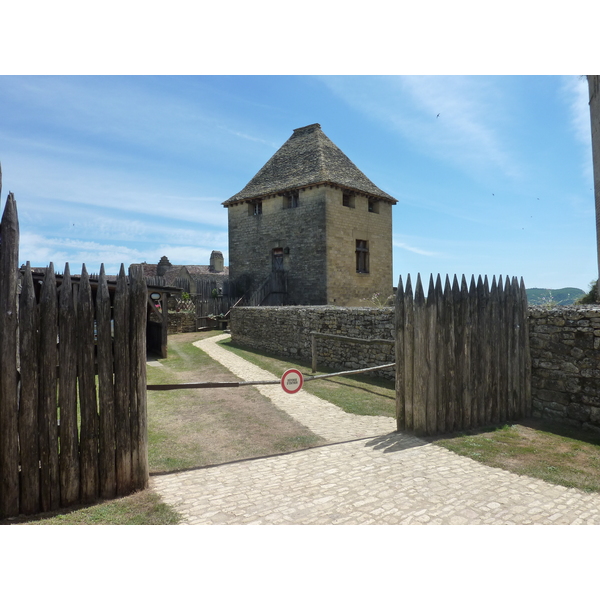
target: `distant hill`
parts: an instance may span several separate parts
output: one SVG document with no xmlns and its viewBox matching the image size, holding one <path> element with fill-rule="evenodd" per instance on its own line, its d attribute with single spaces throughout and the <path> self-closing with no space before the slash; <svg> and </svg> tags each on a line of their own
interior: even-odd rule
<svg viewBox="0 0 600 600">
<path fill-rule="evenodd" d="M 533 306 L 538 305 L 542 305 L 551 303 L 558 305 L 570 305 L 576 303 L 574 302 L 586 294 L 584 291 L 578 288 L 547 289 L 535 288 L 526 289 L 528 304 Z"/>
</svg>

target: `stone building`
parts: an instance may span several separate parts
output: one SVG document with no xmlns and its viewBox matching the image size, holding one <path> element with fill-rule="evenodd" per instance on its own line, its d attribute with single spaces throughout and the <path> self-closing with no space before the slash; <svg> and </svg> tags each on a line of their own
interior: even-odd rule
<svg viewBox="0 0 600 600">
<path fill-rule="evenodd" d="M 318 123 L 293 130 L 293 134 L 241 191 L 222 203 L 228 210 L 230 280 L 246 293 L 256 292 L 257 304 L 278 304 L 355 306 L 375 293 L 391 295 L 393 286 L 392 259 L 392 207 L 397 201 L 372 183 L 323 132 Z"/>
<path fill-rule="evenodd" d="M 178 287 L 191 294 L 201 294 L 207 286 L 222 291 L 227 284 L 229 276 L 229 269 L 225 266 L 222 251 L 212 251 L 210 258 L 209 265 L 173 265 L 166 256 L 161 257 L 160 261 L 156 264 L 141 263 L 133 266 L 141 267 L 145 276 L 148 281 L 158 285 L 173 286 Z"/>
</svg>

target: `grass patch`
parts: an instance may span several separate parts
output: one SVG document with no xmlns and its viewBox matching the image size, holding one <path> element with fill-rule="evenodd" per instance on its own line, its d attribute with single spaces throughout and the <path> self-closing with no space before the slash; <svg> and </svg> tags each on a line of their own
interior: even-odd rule
<svg viewBox="0 0 600 600">
<path fill-rule="evenodd" d="M 82 507 L 42 514 L 31 517 L 21 517 L 0 522 L 0 524 L 72 525 L 171 525 L 178 524 L 182 518 L 168 505 L 162 502 L 160 496 L 148 489 L 123 498 L 103 502 L 92 506 Z"/>
<path fill-rule="evenodd" d="M 588 492 L 600 492 L 600 441 L 593 434 L 550 423 L 530 420 L 497 428 L 464 433 L 457 436 L 433 441 L 438 445 L 487 465 L 504 469 L 520 475 L 525 475 L 551 483 Z"/>
<path fill-rule="evenodd" d="M 395 417 L 395 386 L 394 381 L 363 375 L 350 375 L 306 382 L 304 388 L 308 392 L 341 408 L 346 412 L 359 415 Z M 230 338 L 217 343 L 239 356 L 279 378 L 288 368 L 298 368 L 306 377 L 331 373 L 336 371 L 330 370 L 321 370 L 313 374 L 310 365 L 306 362 L 283 359 L 271 354 L 257 352 L 248 348 L 233 344 Z"/>
<path fill-rule="evenodd" d="M 148 428 L 150 473 L 164 473 L 222 463 L 240 459 L 271 455 L 314 446 L 324 441 L 276 407 L 253 387 L 148 391 Z M 192 334 L 178 334 L 169 337 L 169 358 L 156 361 L 159 366 L 148 366 L 148 384 L 187 382 L 217 382 L 238 380 L 232 373 L 192 343 L 223 332 L 200 332 Z"/>
</svg>

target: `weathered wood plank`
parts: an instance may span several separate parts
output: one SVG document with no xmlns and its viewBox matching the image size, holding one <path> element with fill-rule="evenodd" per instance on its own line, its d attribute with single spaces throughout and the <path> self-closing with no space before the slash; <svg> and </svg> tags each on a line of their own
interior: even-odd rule
<svg viewBox="0 0 600 600">
<path fill-rule="evenodd" d="M 148 486 L 149 475 L 147 437 L 146 356 L 146 330 L 147 314 L 146 310 L 147 288 L 140 268 L 130 270 L 131 305 L 131 317 L 130 339 L 132 382 L 130 390 L 136 408 L 132 412 L 132 458 L 133 482 L 136 489 L 144 489 Z"/>
<path fill-rule="evenodd" d="M 19 515 L 19 468 L 18 435 L 17 340 L 17 292 L 18 266 L 19 226 L 16 205 L 13 194 L 9 194 L 5 206 L 0 226 L 0 366 L 0 515 L 7 517 Z"/>
<path fill-rule="evenodd" d="M 462 350 L 462 363 L 461 384 L 462 388 L 461 409 L 462 420 L 461 427 L 466 430 L 470 429 L 472 425 L 472 396 L 471 373 L 471 341 L 472 311 L 466 279 L 463 274 L 461 282 L 460 305 L 462 334 L 461 338 Z"/>
<path fill-rule="evenodd" d="M 415 288 L 414 307 L 414 383 L 413 405 L 414 431 L 417 435 L 427 435 L 427 388 L 430 376 L 427 352 L 427 346 L 428 324 L 425 299 L 420 274 L 418 274 Z"/>
<path fill-rule="evenodd" d="M 444 405 L 440 419 L 443 415 L 443 423 L 438 422 L 440 434 L 454 431 L 454 408 L 456 393 L 456 376 L 454 324 L 454 316 L 451 284 L 448 275 L 446 275 L 444 286 L 441 299 L 442 304 L 443 326 L 443 332 L 441 343 L 444 348 L 443 353 L 444 371 L 441 386 L 441 401 Z"/>
<path fill-rule="evenodd" d="M 499 423 L 499 343 L 501 328 L 501 324 L 499 318 L 499 301 L 497 281 L 494 274 L 492 281 L 490 292 L 490 373 L 490 385 L 489 389 L 490 399 L 490 423 Z"/>
<path fill-rule="evenodd" d="M 507 420 L 508 394 L 508 379 L 507 375 L 508 355 L 508 349 L 507 345 L 508 339 L 506 317 L 506 295 L 504 278 L 501 274 L 498 279 L 498 285 L 499 307 L 498 313 L 499 317 L 499 337 L 498 341 L 499 355 L 498 385 L 499 391 L 499 422 L 504 424 Z"/>
<path fill-rule="evenodd" d="M 523 418 L 524 408 L 522 401 L 522 377 L 524 373 L 522 368 L 523 360 L 523 352 L 521 344 L 521 328 L 522 330 L 521 317 L 520 292 L 517 278 L 514 275 L 511 281 L 511 289 L 513 312 L 513 330 L 512 334 L 513 352 L 513 385 L 512 394 L 514 409 L 514 419 L 519 419 Z"/>
<path fill-rule="evenodd" d="M 58 331 L 57 315 L 58 311 L 56 281 L 53 263 L 50 263 L 44 278 L 40 299 L 40 378 L 39 382 L 40 402 L 38 425 L 39 431 L 41 482 L 41 510 L 45 512 L 59 508 L 60 496 L 58 442 L 57 399 L 57 375 L 58 353 L 57 343 Z"/>
<path fill-rule="evenodd" d="M 403 361 L 404 367 L 404 400 L 405 422 L 405 428 L 409 430 L 414 430 L 414 350 L 415 346 L 414 333 L 414 301 L 410 273 L 407 277 L 404 299 L 404 357 Z"/>
<path fill-rule="evenodd" d="M 99 489 L 101 498 L 113 498 L 116 494 L 116 464 L 115 431 L 114 384 L 113 377 L 113 357 L 111 323 L 111 303 L 104 266 L 102 263 L 100 270 L 96 299 L 97 362 L 98 366 L 99 440 Z"/>
<path fill-rule="evenodd" d="M 39 376 L 38 366 L 39 360 L 39 316 L 30 264 L 27 262 L 22 284 L 19 311 L 20 366 L 21 374 L 21 392 L 19 402 L 19 437 L 21 472 L 20 487 L 20 512 L 27 515 L 36 513 L 40 511 L 40 471 L 39 464 L 40 458 L 38 436 L 38 404 L 39 390 L 38 386 Z"/>
<path fill-rule="evenodd" d="M 85 265 L 83 265 L 79 288 L 77 316 L 78 358 L 78 376 L 81 419 L 80 450 L 81 502 L 88 503 L 98 498 L 98 444 L 99 440 L 97 402 L 95 380 L 94 347 L 94 314 L 91 289 L 88 275 Z"/>
<path fill-rule="evenodd" d="M 436 279 L 435 290 L 435 311 L 436 315 L 435 336 L 434 342 L 436 354 L 434 366 L 435 372 L 435 389 L 436 425 L 436 433 L 444 433 L 446 429 L 446 420 L 447 400 L 446 395 L 447 389 L 448 375 L 446 337 L 448 325 L 445 311 L 444 298 L 440 274 L 438 274 Z"/>
<path fill-rule="evenodd" d="M 67 262 L 59 292 L 59 383 L 58 401 L 60 412 L 60 493 L 62 506 L 67 506 L 79 502 L 80 496 L 79 435 L 77 417 L 77 330 L 73 297 L 73 289 L 69 266 Z"/>
<path fill-rule="evenodd" d="M 132 491 L 131 427 L 130 412 L 130 392 L 131 382 L 129 340 L 130 315 L 129 302 L 129 290 L 123 264 L 121 266 L 115 291 L 113 312 L 114 322 L 114 357 L 115 385 L 114 389 L 115 403 L 116 433 L 116 470 L 117 492 L 119 496 L 126 495 Z"/>
<path fill-rule="evenodd" d="M 477 291 L 478 295 L 478 336 L 481 340 L 479 346 L 480 353 L 479 357 L 480 367 L 479 372 L 480 379 L 478 389 L 478 416 L 480 425 L 486 425 L 490 423 L 491 419 L 491 382 L 490 378 L 491 362 L 491 346 L 493 342 L 491 334 L 492 329 L 491 320 L 491 313 L 489 283 L 486 275 L 482 280 L 481 275 L 478 279 Z"/>
<path fill-rule="evenodd" d="M 404 368 L 404 311 L 405 305 L 403 281 L 401 276 L 400 276 L 395 299 L 395 360 L 396 364 L 395 373 L 395 394 L 397 431 L 402 431 L 405 429 Z"/>
<path fill-rule="evenodd" d="M 425 307 L 426 315 L 426 335 L 425 342 L 426 346 L 425 350 L 429 376 L 426 383 L 425 399 L 426 405 L 426 431 L 427 435 L 434 435 L 437 431 L 437 376 L 438 371 L 437 366 L 437 306 L 435 288 L 433 277 L 434 276 L 430 275 L 427 298 Z"/>
<path fill-rule="evenodd" d="M 506 303 L 506 310 L 505 314 L 506 324 L 507 346 L 507 419 L 510 421 L 515 420 L 516 416 L 515 404 L 514 387 L 515 374 L 514 370 L 516 362 L 515 359 L 515 352 L 514 333 L 515 329 L 514 316 L 514 297 L 511 279 L 507 276 L 505 285 Z"/>
</svg>

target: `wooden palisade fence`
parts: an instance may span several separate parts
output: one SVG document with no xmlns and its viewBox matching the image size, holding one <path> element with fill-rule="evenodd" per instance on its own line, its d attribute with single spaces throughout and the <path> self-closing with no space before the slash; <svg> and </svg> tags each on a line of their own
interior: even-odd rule
<svg viewBox="0 0 600 600">
<path fill-rule="evenodd" d="M 439 274 L 435 284 L 431 276 L 426 299 L 419 274 L 413 293 L 409 274 L 405 288 L 400 277 L 396 300 L 396 406 L 398 430 L 409 430 L 421 435 L 431 435 L 447 433 L 516 420 L 531 414 L 531 374 L 529 346 L 527 300 L 523 280 L 494 278 L 490 288 L 487 277 L 471 278 L 469 288 L 463 274 L 460 288 L 456 275 L 451 286 L 447 276 L 443 290 Z"/>
<path fill-rule="evenodd" d="M 18 263 L 19 226 L 14 198 L 9 193 L 0 228 L 0 518 L 48 511 L 72 505 L 125 495 L 148 486 L 146 402 L 146 285 L 141 272 L 130 273 L 128 278 L 122 265 L 112 302 L 102 265 L 95 296 L 84 264 L 78 285 L 72 284 L 68 263 L 58 288 L 53 263 L 48 268 L 40 290 L 36 293 L 29 262 L 22 276 L 20 294 Z"/>
</svg>

